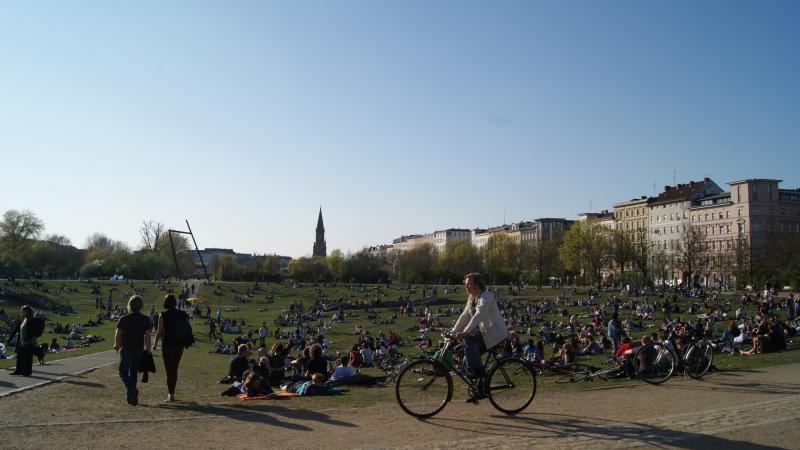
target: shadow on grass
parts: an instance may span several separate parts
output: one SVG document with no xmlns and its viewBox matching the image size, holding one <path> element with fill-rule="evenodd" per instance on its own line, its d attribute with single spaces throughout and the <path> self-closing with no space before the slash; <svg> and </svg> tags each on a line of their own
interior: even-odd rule
<svg viewBox="0 0 800 450">
<path fill-rule="evenodd" d="M 66 378 L 58 381 L 60 383 L 80 386 L 94 388 L 103 388 L 107 386 L 104 384 L 93 382 L 82 380 L 78 380 L 71 378 Z"/>
<path fill-rule="evenodd" d="M 630 445 L 645 445 L 651 447 L 671 446 L 676 448 L 691 449 L 721 448 L 730 449 L 776 449 L 780 447 L 759 445 L 747 442 L 727 439 L 717 436 L 688 432 L 677 432 L 676 430 L 644 423 L 616 421 L 557 414 L 537 414 L 537 417 L 521 415 L 512 416 L 498 415 L 490 416 L 496 420 L 492 422 L 447 418 L 434 418 L 426 420 L 428 424 L 453 430 L 489 436 L 519 437 L 529 439 L 558 439 L 559 445 L 576 448 L 586 444 L 597 446 L 607 442 L 609 445 L 618 444 L 620 440 L 630 441 Z"/>
<path fill-rule="evenodd" d="M 356 428 L 355 424 L 335 419 L 324 413 L 310 410 L 302 410 L 288 409 L 276 403 L 283 401 L 292 401 L 289 399 L 283 400 L 269 400 L 259 401 L 259 405 L 252 402 L 240 405 L 230 405 L 187 402 L 165 403 L 162 407 L 169 410 L 191 411 L 200 414 L 219 416 L 241 421 L 261 423 L 303 431 L 311 431 L 315 429 L 305 425 L 284 421 L 276 416 L 306 421 L 318 422 L 341 427 Z"/>
</svg>

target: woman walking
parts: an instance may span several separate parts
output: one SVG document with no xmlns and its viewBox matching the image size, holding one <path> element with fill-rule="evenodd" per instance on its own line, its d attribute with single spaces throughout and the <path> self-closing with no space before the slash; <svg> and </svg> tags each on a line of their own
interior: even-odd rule
<svg viewBox="0 0 800 450">
<path fill-rule="evenodd" d="M 185 347 L 185 343 L 177 339 L 176 332 L 177 328 L 189 319 L 186 313 L 177 309 L 177 300 L 174 294 L 169 294 L 165 296 L 163 303 L 164 311 L 159 316 L 156 334 L 153 349 L 157 348 L 159 341 L 163 341 L 162 356 L 164 363 L 167 380 L 168 394 L 166 401 L 171 402 L 176 400 L 174 395 L 177 382 L 179 364 Z"/>
</svg>

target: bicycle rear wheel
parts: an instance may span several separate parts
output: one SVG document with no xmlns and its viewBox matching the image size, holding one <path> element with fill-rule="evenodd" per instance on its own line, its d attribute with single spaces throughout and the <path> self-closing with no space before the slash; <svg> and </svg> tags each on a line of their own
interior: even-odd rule
<svg viewBox="0 0 800 450">
<path fill-rule="evenodd" d="M 634 367 L 640 379 L 651 384 L 659 384 L 664 382 L 673 374 L 676 363 L 674 353 L 661 343 L 652 342 L 641 347 L 634 356 Z"/>
<path fill-rule="evenodd" d="M 512 357 L 501 359 L 491 368 L 487 376 L 487 391 L 488 397 L 493 406 L 500 411 L 507 414 L 515 414 L 525 409 L 533 401 L 536 391 L 536 376 L 535 372 L 528 362 L 520 358 Z"/>
<path fill-rule="evenodd" d="M 710 369 L 713 362 L 713 349 L 711 345 L 704 341 L 699 341 L 691 346 L 684 359 L 685 371 L 690 377 L 697 379 L 702 378 L 708 371 Z"/>
<path fill-rule="evenodd" d="M 400 406 L 407 414 L 419 418 L 425 418 L 433 416 L 442 410 L 452 397 L 453 386 L 452 379 L 447 370 L 438 361 L 424 359 L 422 360 L 414 361 L 405 366 L 397 377 L 395 388 L 396 398 Z"/>
</svg>

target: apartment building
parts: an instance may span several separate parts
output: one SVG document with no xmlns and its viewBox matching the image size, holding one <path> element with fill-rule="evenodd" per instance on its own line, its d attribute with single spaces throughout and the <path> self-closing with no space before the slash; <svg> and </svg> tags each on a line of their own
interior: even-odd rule
<svg viewBox="0 0 800 450">
<path fill-rule="evenodd" d="M 694 281 L 702 284 L 715 286 L 722 285 L 732 286 L 736 281 L 737 268 L 748 267 L 754 264 L 763 268 L 780 263 L 781 253 L 792 244 L 800 242 L 800 189 L 779 189 L 779 183 L 783 180 L 765 179 L 747 179 L 728 183 L 731 191 L 697 200 L 691 207 L 690 222 L 697 235 L 702 241 L 702 263 Z"/>
<path fill-rule="evenodd" d="M 471 242 L 471 231 L 467 229 L 450 228 L 450 229 L 435 231 L 432 235 L 433 245 L 439 253 L 443 252 L 449 242 L 462 241 Z"/>
<path fill-rule="evenodd" d="M 655 270 L 658 281 L 670 284 L 682 283 L 686 272 L 679 266 L 678 257 L 686 239 L 686 234 L 690 221 L 689 211 L 692 203 L 713 195 L 721 194 L 723 190 L 709 178 L 705 178 L 701 181 L 693 181 L 675 186 L 665 186 L 664 191 L 650 201 L 648 207 L 648 234 L 651 247 L 650 264 Z M 657 272 L 662 272 L 659 277 Z"/>
</svg>

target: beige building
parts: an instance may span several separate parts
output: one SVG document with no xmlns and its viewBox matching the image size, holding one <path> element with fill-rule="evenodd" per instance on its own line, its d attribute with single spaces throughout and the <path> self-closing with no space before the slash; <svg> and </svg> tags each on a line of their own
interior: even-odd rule
<svg viewBox="0 0 800 450">
<path fill-rule="evenodd" d="M 649 239 L 651 247 L 650 256 L 650 271 L 657 284 L 664 283 L 672 285 L 681 284 L 686 273 L 680 266 L 683 246 L 690 221 L 689 210 L 693 202 L 697 202 L 703 198 L 722 193 L 722 189 L 708 177 L 701 181 L 693 181 L 675 186 L 666 186 L 663 192 L 650 201 L 648 210 L 649 216 Z"/>
<path fill-rule="evenodd" d="M 449 229 L 436 231 L 432 234 L 433 244 L 437 251 L 440 253 L 444 252 L 446 247 L 449 242 L 462 241 L 471 242 L 471 232 L 467 229 L 461 229 L 451 228 Z"/>
<path fill-rule="evenodd" d="M 780 180 L 768 179 L 748 179 L 729 183 L 731 191 L 702 199 L 691 207 L 691 223 L 702 244 L 702 263 L 694 281 L 709 286 L 734 286 L 736 274 L 751 276 L 748 267 L 774 269 L 780 266 L 782 256 L 800 240 L 800 189 L 779 189 Z"/>
</svg>

